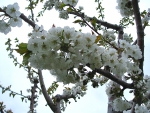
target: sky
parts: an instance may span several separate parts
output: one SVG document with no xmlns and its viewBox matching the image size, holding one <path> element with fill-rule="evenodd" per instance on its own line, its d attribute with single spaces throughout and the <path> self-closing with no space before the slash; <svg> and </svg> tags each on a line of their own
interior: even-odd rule
<svg viewBox="0 0 150 113">
<path fill-rule="evenodd" d="M 31 31 L 31 27 L 30 27 L 24 22 L 22 27 L 20 28 L 13 28 L 11 32 L 7 35 L 1 34 L 0 32 L 0 49 L 1 53 L 0 60 L 0 84 L 4 86 L 7 86 L 12 85 L 12 90 L 16 92 L 20 92 L 20 90 L 22 90 L 24 95 L 30 95 L 26 90 L 31 87 L 31 85 L 29 81 L 26 77 L 27 77 L 27 72 L 23 71 L 25 70 L 14 66 L 11 59 L 8 57 L 8 53 L 6 50 L 5 41 L 6 43 L 7 38 L 11 38 L 12 40 L 17 37 L 20 41 L 21 42 L 27 42 L 29 38 L 28 38 L 27 34 Z M 105 86 L 94 89 L 89 85 L 87 93 L 84 97 L 78 100 L 76 101 L 78 102 L 71 101 L 71 104 L 68 105 L 65 111 L 65 113 L 97 113 L 101 112 L 106 113 L 107 111 L 107 96 L 105 93 Z M 61 27 L 66 26 L 75 27 L 77 30 L 80 29 L 79 25 L 75 25 L 71 22 L 73 22 L 73 17 L 71 16 L 69 20 L 65 20 L 61 19 L 58 18 L 58 13 L 53 10 L 51 11 L 47 11 L 44 15 L 44 17 L 39 19 L 38 25 L 43 25 L 45 30 L 48 30 L 54 23 L 57 28 L 57 26 Z M 7 108 L 12 110 L 15 113 L 26 113 L 29 109 L 29 103 L 21 102 L 20 96 L 15 96 L 14 98 L 10 97 L 8 92 L 4 93 L 6 94 L 0 94 L 0 103 L 2 100 L 7 107 Z M 121 17 L 116 9 L 115 10 L 116 4 L 116 0 L 102 0 L 104 1 L 105 15 L 105 21 L 115 24 L 118 24 L 118 21 L 120 17 Z M 150 61 L 150 54 L 149 50 L 150 46 L 150 32 L 147 32 L 150 30 L 150 26 L 145 29 L 145 55 L 144 70 L 144 74 L 150 75 L 149 63 Z M 84 12 L 89 16 L 95 16 L 96 14 L 95 5 L 94 0 L 86 0 L 86 4 L 84 0 L 79 0 L 79 1 L 77 8 L 79 5 L 84 7 Z M 28 4 L 29 3 L 25 0 L 20 1 L 18 0 L 6 0 L 0 2 L 0 7 L 3 6 L 7 6 L 8 4 L 12 4 L 17 1 L 20 7 L 20 11 L 26 15 L 30 14 L 25 9 L 25 8 Z M 50 107 L 45 107 L 46 102 L 42 96 L 40 96 L 38 101 L 37 112 L 38 113 L 44 112 L 45 113 L 47 112 L 52 113 L 52 111 L 48 108 Z M 50 86 L 52 82 L 54 79 L 50 74 L 48 71 L 43 71 L 43 76 L 45 81 L 46 87 Z M 149 8 L 148 4 L 150 4 L 150 0 L 142 0 L 140 3 L 140 9 L 142 10 L 146 10 Z M 135 26 L 126 29 L 125 32 L 133 34 L 131 35 L 136 38 Z M 91 30 L 87 27 L 83 29 L 83 32 L 91 32 Z M 57 92 L 61 94 L 62 92 L 62 87 L 60 87 Z M 132 99 L 132 95 L 130 95 L 126 98 L 131 99 Z M 23 59 L 21 59 L 18 54 L 18 60 L 20 61 Z M 39 9 L 36 9 L 35 12 L 40 11 Z"/>
</svg>

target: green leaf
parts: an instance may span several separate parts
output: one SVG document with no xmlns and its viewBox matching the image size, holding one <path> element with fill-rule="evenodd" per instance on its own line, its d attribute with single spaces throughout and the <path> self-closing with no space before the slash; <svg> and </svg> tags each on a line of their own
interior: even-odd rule
<svg viewBox="0 0 150 113">
<path fill-rule="evenodd" d="M 91 24 L 94 28 L 95 30 L 96 26 L 96 18 L 94 18 L 91 20 Z"/>
<path fill-rule="evenodd" d="M 20 43 L 18 47 L 20 48 L 18 49 L 27 49 L 27 43 Z"/>
<path fill-rule="evenodd" d="M 24 98 L 22 96 L 21 99 L 23 103 Z"/>
<path fill-rule="evenodd" d="M 13 49 L 16 51 L 21 55 L 25 54 L 27 51 L 27 49 Z"/>
<path fill-rule="evenodd" d="M 5 93 L 5 89 L 2 89 L 2 94 Z"/>
<path fill-rule="evenodd" d="M 9 95 L 11 98 L 12 93 L 10 93 Z"/>
<path fill-rule="evenodd" d="M 67 9 L 68 12 L 72 12 L 74 10 L 70 7 L 68 8 Z"/>
<path fill-rule="evenodd" d="M 19 67 L 20 68 L 23 66 L 20 64 Z"/>
<path fill-rule="evenodd" d="M 13 64 L 16 66 L 17 66 L 17 63 Z"/>
<path fill-rule="evenodd" d="M 21 43 L 18 45 L 18 49 L 13 49 L 16 51 L 21 55 L 22 55 L 28 52 L 27 45 L 27 43 Z"/>
<path fill-rule="evenodd" d="M 14 98 L 16 94 L 12 94 L 13 98 Z"/>
<path fill-rule="evenodd" d="M 95 41 L 95 43 L 98 43 L 99 41 L 102 37 L 101 35 L 98 35 Z"/>
<path fill-rule="evenodd" d="M 59 7 L 61 9 L 63 9 L 63 7 L 67 6 L 63 3 L 61 3 Z"/>
<path fill-rule="evenodd" d="M 84 21 L 77 19 L 79 20 L 76 20 L 72 23 L 79 23 Z"/>
<path fill-rule="evenodd" d="M 21 62 L 25 65 L 28 65 L 29 61 L 28 63 L 28 59 L 30 58 L 31 51 L 29 51 L 26 53 L 25 54 L 23 57 L 23 62 Z"/>
<path fill-rule="evenodd" d="M 20 92 L 22 96 L 22 89 Z"/>
</svg>

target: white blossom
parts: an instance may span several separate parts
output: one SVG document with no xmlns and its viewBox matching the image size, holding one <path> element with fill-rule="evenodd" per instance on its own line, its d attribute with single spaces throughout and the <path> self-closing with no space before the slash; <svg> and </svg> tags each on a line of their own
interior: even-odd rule
<svg viewBox="0 0 150 113">
<path fill-rule="evenodd" d="M 6 13 L 12 17 L 18 17 L 22 14 L 19 12 L 19 8 L 18 3 L 14 3 L 13 5 L 9 5 L 7 6 Z"/>
<path fill-rule="evenodd" d="M 135 113 L 149 113 L 148 109 L 143 105 L 139 106 L 140 105 L 136 104 L 135 109 Z"/>
<path fill-rule="evenodd" d="M 59 18 L 68 19 L 69 18 L 68 13 L 67 11 L 63 10 L 61 11 L 59 11 Z"/>
<path fill-rule="evenodd" d="M 67 5 L 69 4 L 70 5 L 75 7 L 77 5 L 78 1 L 79 0 L 62 0 L 63 3 Z"/>
<path fill-rule="evenodd" d="M 115 111 L 122 111 L 127 110 L 127 109 L 132 107 L 132 105 L 128 102 L 124 100 L 121 99 L 121 98 L 117 98 L 113 101 L 112 105 Z"/>
<path fill-rule="evenodd" d="M 11 30 L 10 24 L 5 22 L 4 20 L 0 20 L 0 32 L 5 33 L 3 34 L 8 34 Z"/>
<path fill-rule="evenodd" d="M 21 27 L 22 25 L 22 19 L 18 17 L 13 17 L 15 18 L 11 18 L 9 22 L 12 27 L 17 27 L 15 26 Z"/>
</svg>

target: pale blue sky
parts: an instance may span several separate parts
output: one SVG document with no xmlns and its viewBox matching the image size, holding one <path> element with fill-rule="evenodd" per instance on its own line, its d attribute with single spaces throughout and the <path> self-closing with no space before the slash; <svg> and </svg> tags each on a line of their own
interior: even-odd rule
<svg viewBox="0 0 150 113">
<path fill-rule="evenodd" d="M 26 91 L 27 88 L 30 88 L 30 82 L 26 78 L 26 74 L 27 74 L 24 70 L 14 66 L 12 62 L 12 59 L 9 59 L 7 54 L 8 54 L 5 49 L 6 47 L 4 44 L 6 40 L 8 37 L 13 39 L 17 37 L 18 37 L 20 41 L 25 42 L 27 42 L 28 39 L 27 34 L 30 30 L 27 24 L 23 22 L 23 27 L 19 28 L 15 28 L 11 30 L 13 31 L 7 35 L 0 34 L 1 41 L 0 42 L 0 49 L 1 53 L 0 62 L 0 70 L 1 68 L 0 75 L 0 84 L 4 85 L 5 86 L 12 85 L 12 90 L 19 92 L 22 90 L 24 94 L 28 94 Z M 74 101 L 69 105 L 68 106 L 65 112 L 66 113 L 99 113 L 101 112 L 106 113 L 107 109 L 107 97 L 105 93 L 105 87 L 106 86 L 95 89 L 94 89 L 90 87 L 86 95 L 75 103 Z M 45 17 L 47 18 L 43 18 L 39 19 L 39 25 L 43 25 L 46 30 L 47 30 L 54 24 L 57 26 L 62 26 L 60 27 L 66 26 L 75 27 L 78 31 L 79 27 L 80 26 L 72 24 L 73 18 L 72 18 L 68 21 L 69 20 L 66 21 L 58 19 L 58 13 L 53 11 L 49 11 L 51 12 L 46 12 Z M 14 113 L 26 113 L 29 109 L 29 103 L 22 103 L 20 97 L 18 96 L 14 97 L 16 98 L 9 97 L 8 93 L 3 94 L 3 96 L 0 92 L 0 101 L 4 101 L 4 102 L 9 110 L 10 107 Z M 118 24 L 118 18 L 120 18 L 120 16 L 118 12 L 115 8 L 116 0 L 104 0 L 106 19 L 109 22 L 116 24 Z M 150 72 L 149 65 L 150 59 L 149 47 L 150 49 L 150 32 L 148 32 L 150 28 L 146 28 L 145 33 L 146 33 L 145 40 L 145 59 L 144 68 L 145 74 L 149 74 Z M 86 0 L 86 2 L 83 0 L 79 0 L 79 4 L 82 5 L 85 9 L 85 13 L 90 16 L 92 16 L 96 15 L 94 0 Z M 15 1 L 19 2 L 18 3 L 21 7 L 20 11 L 26 15 L 30 14 L 28 12 L 24 10 L 24 7 L 28 5 L 26 0 L 19 1 L 19 0 L 6 0 L 2 2 L 1 2 L 0 6 L 4 6 L 8 4 L 14 3 Z M 51 111 L 48 107 L 45 107 L 45 102 L 42 96 L 41 98 L 40 96 L 37 108 L 37 112 L 39 113 L 43 112 L 44 113 Z M 44 78 L 47 88 L 51 83 L 51 81 L 55 78 L 52 78 L 48 71 L 43 73 Z M 141 10 L 146 9 L 146 10 L 149 8 L 148 4 L 150 4 L 150 0 L 141 0 Z M 133 34 L 134 37 L 136 37 L 135 29 L 133 26 L 132 28 L 125 30 L 129 33 Z M 88 28 L 86 28 L 82 31 L 87 32 L 92 31 Z M 63 91 L 59 88 L 58 93 Z M 21 61 L 21 58 L 18 59 Z M 133 96 L 129 96 L 129 98 L 131 97 Z"/>
</svg>

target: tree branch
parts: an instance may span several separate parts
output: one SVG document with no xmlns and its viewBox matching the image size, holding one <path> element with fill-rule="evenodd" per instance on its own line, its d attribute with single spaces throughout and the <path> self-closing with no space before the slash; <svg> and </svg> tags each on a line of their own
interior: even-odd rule
<svg viewBox="0 0 150 113">
<path fill-rule="evenodd" d="M 108 28 L 115 29 L 113 30 L 119 31 L 121 28 L 122 27 L 115 24 L 112 24 L 107 22 L 96 19 L 96 23 L 99 24 L 100 24 Z M 84 17 L 84 13 L 82 14 L 80 14 L 76 12 L 69 12 L 69 14 L 72 14 L 78 16 L 82 18 L 86 18 Z M 91 20 L 93 20 L 93 18 L 91 17 L 88 18 Z"/>
<path fill-rule="evenodd" d="M 36 90 L 38 82 L 39 83 L 38 79 L 34 79 L 33 83 L 34 81 L 34 85 L 31 89 L 31 96 L 30 100 L 31 98 L 30 102 L 31 100 L 30 105 L 30 111 L 32 111 L 33 113 L 34 109 L 34 104 L 36 103 L 35 98 L 36 98 L 35 94 L 37 91 Z"/>
<path fill-rule="evenodd" d="M 49 107 L 50 107 L 53 112 L 57 111 L 56 110 L 56 107 L 52 101 L 52 100 L 49 96 L 46 90 L 46 88 L 43 80 L 42 71 L 38 69 L 38 71 L 39 79 L 42 91 L 42 92 Z"/>
<path fill-rule="evenodd" d="M 34 28 L 35 28 L 35 23 L 29 19 L 22 13 L 21 12 L 20 18 L 22 19 Z M 11 18 L 6 12 L 6 11 L 1 8 L 0 7 L 0 12 L 2 12 L 7 16 Z"/>
<path fill-rule="evenodd" d="M 132 5 L 135 18 L 136 27 L 137 31 L 137 43 L 142 52 L 142 57 L 139 61 L 140 65 L 139 63 L 139 67 L 142 71 L 141 75 L 139 76 L 143 76 L 143 69 L 144 55 L 144 30 L 142 26 L 142 23 L 139 9 L 138 0 L 132 0 Z"/>
<path fill-rule="evenodd" d="M 135 112 L 135 108 L 134 110 L 136 104 L 135 103 L 134 101 L 131 109 L 131 112 L 129 113 L 134 113 Z"/>
<path fill-rule="evenodd" d="M 27 18 L 23 13 L 20 15 L 21 20 L 22 19 L 34 28 L 35 28 L 35 23 Z"/>
<path fill-rule="evenodd" d="M 60 95 L 60 98 L 66 100 L 70 99 L 71 98 L 75 98 L 75 96 L 73 95 L 68 95 L 70 96 L 66 95 Z"/>
<path fill-rule="evenodd" d="M 132 84 L 127 83 L 118 78 L 110 73 L 104 70 L 100 69 L 95 69 L 96 72 L 103 75 L 104 76 L 108 78 L 117 83 L 125 88 L 134 89 L 134 85 Z"/>
</svg>

